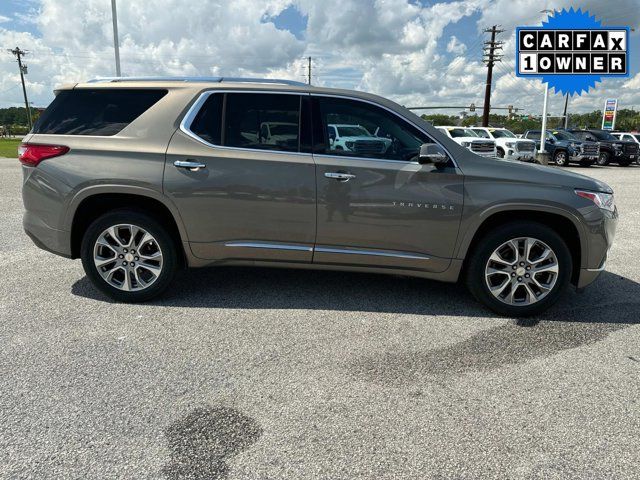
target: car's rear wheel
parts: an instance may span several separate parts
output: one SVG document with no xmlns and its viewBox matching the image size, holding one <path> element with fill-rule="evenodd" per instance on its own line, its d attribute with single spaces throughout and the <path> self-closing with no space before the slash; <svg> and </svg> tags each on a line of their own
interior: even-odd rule
<svg viewBox="0 0 640 480">
<path fill-rule="evenodd" d="M 566 166 L 568 163 L 568 156 L 566 151 L 558 150 L 554 155 L 554 162 L 559 166 Z"/>
<path fill-rule="evenodd" d="M 85 272 L 96 288 L 117 301 L 130 302 L 147 301 L 161 294 L 169 285 L 177 269 L 178 263 L 177 250 L 174 242 L 166 230 L 153 218 L 139 212 L 128 210 L 118 210 L 101 216 L 90 225 L 83 236 L 81 247 L 81 257 Z"/>
<path fill-rule="evenodd" d="M 499 314 L 517 317 L 535 315 L 545 310 L 555 303 L 570 281 L 572 266 L 572 258 L 566 243 L 554 230 L 542 224 L 531 222 L 515 222 L 494 229 L 483 238 L 471 255 L 466 273 L 466 283 L 475 298 Z"/>
<path fill-rule="evenodd" d="M 597 160 L 597 164 L 600 166 L 605 166 L 609 164 L 610 158 L 610 154 L 607 152 L 600 152 L 600 153 Z"/>
</svg>

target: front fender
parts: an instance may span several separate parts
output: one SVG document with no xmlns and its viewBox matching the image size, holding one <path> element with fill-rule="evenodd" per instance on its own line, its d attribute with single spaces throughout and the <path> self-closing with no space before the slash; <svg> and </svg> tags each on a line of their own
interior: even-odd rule
<svg viewBox="0 0 640 480">
<path fill-rule="evenodd" d="M 466 258 L 470 247 L 473 240 L 482 225 L 495 214 L 503 212 L 514 212 L 514 220 L 517 220 L 517 212 L 538 212 L 557 215 L 561 216 L 570 221 L 575 227 L 580 238 L 581 254 L 582 264 L 588 257 L 588 242 L 586 241 L 587 233 L 584 224 L 579 220 L 578 211 L 574 213 L 567 209 L 556 205 L 542 203 L 528 202 L 510 202 L 506 203 L 495 204 L 476 212 L 471 216 L 463 220 L 464 230 L 461 229 L 460 239 L 455 254 L 455 258 L 460 259 Z"/>
</svg>

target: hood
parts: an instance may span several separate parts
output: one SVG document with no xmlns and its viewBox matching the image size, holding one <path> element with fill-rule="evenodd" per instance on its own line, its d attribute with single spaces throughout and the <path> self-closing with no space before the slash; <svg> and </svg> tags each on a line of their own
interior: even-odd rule
<svg viewBox="0 0 640 480">
<path fill-rule="evenodd" d="M 479 157 L 462 162 L 460 167 L 465 175 L 494 178 L 498 180 L 512 181 L 516 183 L 534 183 L 540 185 L 558 186 L 610 193 L 614 191 L 605 183 L 593 178 L 566 170 L 561 170 L 557 167 L 546 166 L 509 160 Z"/>
<path fill-rule="evenodd" d="M 491 143 L 495 143 L 494 140 L 477 137 L 473 136 L 475 137 L 458 137 L 452 138 L 452 140 L 457 141 L 474 142 Z"/>
</svg>

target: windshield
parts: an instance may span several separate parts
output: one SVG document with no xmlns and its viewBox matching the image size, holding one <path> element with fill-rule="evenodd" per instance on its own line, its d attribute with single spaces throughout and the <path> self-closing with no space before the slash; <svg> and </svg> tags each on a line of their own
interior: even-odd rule
<svg viewBox="0 0 640 480">
<path fill-rule="evenodd" d="M 574 141 L 578 141 L 579 139 L 574 135 L 568 132 L 562 131 L 554 131 L 552 132 L 556 139 L 561 140 Z"/>
<path fill-rule="evenodd" d="M 489 139 L 492 137 L 484 130 L 479 130 L 473 129 L 475 130 L 471 130 L 475 133 L 476 136 Z"/>
<path fill-rule="evenodd" d="M 271 135 L 298 135 L 298 126 L 294 124 L 288 125 L 284 124 L 282 125 L 270 125 L 270 129 Z"/>
<path fill-rule="evenodd" d="M 632 136 L 634 136 L 636 140 L 640 141 L 640 134 L 635 134 Z"/>
<path fill-rule="evenodd" d="M 504 129 L 506 130 L 494 130 L 491 132 L 495 138 L 516 138 L 516 137 L 511 131 Z"/>
<path fill-rule="evenodd" d="M 454 128 L 448 130 L 452 138 L 465 137 L 473 137 L 477 136 L 472 130 L 463 128 Z"/>
<path fill-rule="evenodd" d="M 592 132 L 588 132 L 595 137 L 600 140 L 611 141 L 617 141 L 616 137 L 607 132 L 599 131 L 590 131 Z"/>
<path fill-rule="evenodd" d="M 356 136 L 371 136 L 367 130 L 360 126 L 344 126 L 346 127 L 340 126 L 342 127 L 338 127 L 339 136 L 353 137 Z"/>
</svg>

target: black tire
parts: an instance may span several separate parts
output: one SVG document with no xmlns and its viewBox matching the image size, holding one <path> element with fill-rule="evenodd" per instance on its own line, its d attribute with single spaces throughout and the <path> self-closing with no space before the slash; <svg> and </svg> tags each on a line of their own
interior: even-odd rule
<svg viewBox="0 0 640 480">
<path fill-rule="evenodd" d="M 563 167 L 568 165 L 569 161 L 568 152 L 567 152 L 563 150 L 557 150 L 554 154 L 553 159 L 556 164 L 557 165 Z"/>
<path fill-rule="evenodd" d="M 573 267 L 571 254 L 564 240 L 552 229 L 543 224 L 527 221 L 517 221 L 494 228 L 480 240 L 469 256 L 465 276 L 465 282 L 467 287 L 476 299 L 498 314 L 511 317 L 524 317 L 539 314 L 555 303 L 564 291 L 569 283 Z M 493 296 L 485 279 L 485 269 L 493 252 L 505 242 L 520 237 L 531 237 L 543 242 L 552 249 L 558 262 L 559 271 L 556 282 L 549 293 L 543 298 L 534 303 L 518 306 L 505 303 Z"/>
<path fill-rule="evenodd" d="M 630 166 L 631 162 L 630 160 L 620 160 L 619 162 L 618 160 L 618 165 L 622 167 L 626 167 Z"/>
<path fill-rule="evenodd" d="M 503 158 L 505 157 L 505 153 L 503 149 L 499 148 L 497 150 L 497 158 Z"/>
<path fill-rule="evenodd" d="M 609 164 L 610 160 L 610 154 L 607 152 L 600 152 L 600 153 L 596 161 L 596 163 L 600 166 L 605 166 Z"/>
<path fill-rule="evenodd" d="M 179 265 L 178 246 L 164 227 L 152 217 L 137 211 L 126 209 L 120 209 L 102 215 L 89 226 L 83 236 L 81 246 L 81 256 L 83 267 L 88 277 L 96 288 L 111 298 L 117 301 L 131 303 L 148 301 L 160 295 L 171 283 Z M 132 291 L 124 291 L 113 286 L 103 279 L 94 263 L 94 247 L 98 238 L 104 231 L 112 226 L 121 224 L 134 225 L 142 228 L 152 235 L 162 254 L 162 270 L 155 280 L 148 287 Z"/>
</svg>

